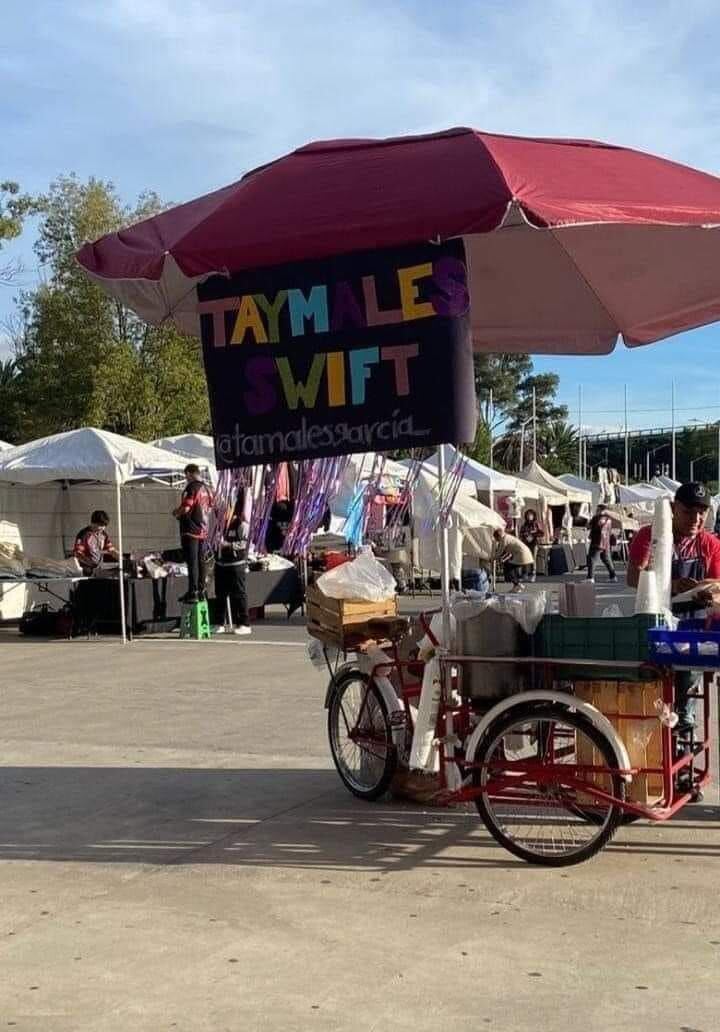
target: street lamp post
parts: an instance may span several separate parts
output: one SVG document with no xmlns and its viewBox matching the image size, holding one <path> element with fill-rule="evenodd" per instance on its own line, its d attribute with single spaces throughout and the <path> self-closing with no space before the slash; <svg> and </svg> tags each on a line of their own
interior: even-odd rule
<svg viewBox="0 0 720 1032">
<path fill-rule="evenodd" d="M 707 458 L 711 457 L 711 453 L 707 453 L 689 461 L 691 462 L 689 463 L 690 471 L 690 481 L 694 481 L 694 468 L 695 464 Z"/>
<path fill-rule="evenodd" d="M 669 446 L 667 442 L 659 446 L 646 452 L 646 480 L 649 484 L 651 478 L 650 473 L 650 460 L 653 455 Z"/>
<path fill-rule="evenodd" d="M 523 468 L 524 454 L 524 441 L 525 429 L 530 423 L 534 423 L 535 419 L 534 415 L 522 422 L 520 430 L 520 441 L 519 464 L 519 472 L 521 472 Z"/>
</svg>

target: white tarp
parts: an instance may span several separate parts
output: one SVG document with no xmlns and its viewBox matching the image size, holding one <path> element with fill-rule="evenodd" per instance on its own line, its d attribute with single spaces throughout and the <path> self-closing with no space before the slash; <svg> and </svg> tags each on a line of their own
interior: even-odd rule
<svg viewBox="0 0 720 1032">
<path fill-rule="evenodd" d="M 476 488 L 472 481 L 465 479 L 461 484 L 454 502 L 448 530 L 448 548 L 451 579 L 460 580 L 463 563 L 463 553 L 471 554 L 480 560 L 489 561 L 493 550 L 493 530 L 505 528 L 505 520 L 497 513 L 478 501 L 475 495 Z M 437 528 L 439 511 L 438 496 L 438 478 L 436 472 L 425 467 L 419 476 L 413 500 L 414 532 L 419 544 L 419 560 L 421 568 L 438 571 L 440 567 L 438 532 Z"/>
<path fill-rule="evenodd" d="M 678 488 L 681 486 L 679 482 L 669 477 L 663 476 L 654 476 L 651 480 L 651 486 L 658 488 L 663 492 L 665 497 L 673 498 Z"/>
<path fill-rule="evenodd" d="M 208 468 L 215 466 L 214 442 L 212 436 L 195 433 L 187 433 L 161 438 L 150 442 L 151 446 L 180 455 L 189 460 L 195 460 L 199 463 L 201 462 Z"/>
<path fill-rule="evenodd" d="M 0 452 L 5 451 L 14 447 L 13 445 L 7 442 L 0 440 Z"/>
<path fill-rule="evenodd" d="M 555 477 L 542 468 L 537 462 L 533 461 L 522 471 L 522 478 L 536 484 L 558 497 L 560 501 L 547 501 L 552 505 L 573 502 L 592 504 L 592 492 L 583 488 L 574 487 Z"/>
<path fill-rule="evenodd" d="M 55 480 L 95 481 L 102 483 L 124 483 L 134 478 L 182 472 L 187 462 L 186 458 L 108 431 L 91 428 L 82 428 L 46 437 L 0 452 L 0 480 L 29 485 L 36 485 Z"/>
<path fill-rule="evenodd" d="M 515 477 L 493 469 L 469 457 L 465 457 L 466 460 L 464 478 L 474 483 L 479 490 L 496 493 L 517 493 L 517 481 Z M 445 458 L 446 468 L 450 468 L 458 456 L 458 450 L 452 446 L 445 445 Z M 436 452 L 424 462 L 426 466 L 437 469 L 438 463 L 438 453 Z"/>
<path fill-rule="evenodd" d="M 600 503 L 602 495 L 602 489 L 600 484 L 595 482 L 589 481 L 570 473 L 560 475 L 557 479 L 561 481 L 566 485 L 574 490 L 590 492 L 592 499 L 592 504 L 594 508 Z"/>
</svg>

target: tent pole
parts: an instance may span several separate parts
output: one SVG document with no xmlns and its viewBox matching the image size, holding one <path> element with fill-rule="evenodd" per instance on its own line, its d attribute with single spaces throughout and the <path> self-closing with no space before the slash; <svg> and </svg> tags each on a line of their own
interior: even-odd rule
<svg viewBox="0 0 720 1032">
<path fill-rule="evenodd" d="M 450 582 L 449 569 L 449 559 L 448 530 L 446 521 L 440 515 L 439 524 L 439 544 L 441 572 L 441 590 L 442 612 L 443 643 L 446 648 L 450 648 L 450 615 L 449 592 Z M 443 495 L 446 471 L 445 462 L 445 446 L 441 444 L 438 451 L 438 496 L 439 508 L 442 509 Z"/>
<path fill-rule="evenodd" d="M 125 645 L 127 641 L 125 596 L 124 587 L 124 570 L 123 553 L 124 549 L 123 538 L 122 512 L 121 507 L 121 484 L 118 477 L 116 480 L 116 496 L 118 539 L 119 565 L 119 581 L 121 628 L 122 640 Z"/>
</svg>

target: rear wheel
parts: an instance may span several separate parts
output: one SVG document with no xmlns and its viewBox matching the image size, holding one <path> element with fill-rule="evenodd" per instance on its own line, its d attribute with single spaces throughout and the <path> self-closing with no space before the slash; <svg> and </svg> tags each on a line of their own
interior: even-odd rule
<svg viewBox="0 0 720 1032">
<path fill-rule="evenodd" d="M 333 759 L 339 775 L 349 791 L 358 797 L 369 801 L 377 799 L 387 791 L 397 766 L 397 752 L 393 744 L 391 728 L 386 704 L 377 686 L 360 670 L 345 671 L 335 682 L 328 706 L 328 735 Z"/>
<path fill-rule="evenodd" d="M 492 836 L 513 854 L 531 863 L 553 866 L 564 866 L 582 862 L 593 856 L 611 840 L 621 819 L 621 809 L 615 801 L 624 799 L 624 782 L 617 772 L 618 764 L 610 741 L 584 716 L 565 707 L 548 705 L 544 707 L 519 707 L 500 717 L 481 740 L 475 759 L 474 785 L 482 790 L 476 801 L 478 810 Z M 594 821 L 587 820 L 583 812 L 586 808 L 595 815 Z M 607 801 L 595 794 L 593 790 L 614 798 Z"/>
</svg>

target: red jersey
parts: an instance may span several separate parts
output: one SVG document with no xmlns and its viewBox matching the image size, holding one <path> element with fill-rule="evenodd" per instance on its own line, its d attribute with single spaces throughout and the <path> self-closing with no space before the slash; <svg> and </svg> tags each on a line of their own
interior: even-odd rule
<svg viewBox="0 0 720 1032">
<path fill-rule="evenodd" d="M 192 480 L 186 486 L 183 492 L 178 514 L 181 537 L 191 537 L 203 540 L 207 537 L 210 511 L 213 503 L 212 495 L 206 484 L 199 480 Z"/>
<path fill-rule="evenodd" d="M 674 541 L 676 556 L 681 559 L 691 559 L 697 556 L 702 558 L 704 565 L 704 575 L 706 579 L 720 579 L 720 538 L 702 529 L 694 538 L 690 536 Z M 629 558 L 637 567 L 642 568 L 646 567 L 650 559 L 651 553 L 652 527 L 648 525 L 641 528 L 634 536 L 629 547 Z"/>
</svg>

